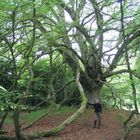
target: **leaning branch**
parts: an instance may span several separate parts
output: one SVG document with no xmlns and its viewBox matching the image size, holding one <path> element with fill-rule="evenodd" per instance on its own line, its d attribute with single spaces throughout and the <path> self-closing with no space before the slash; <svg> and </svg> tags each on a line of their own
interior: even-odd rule
<svg viewBox="0 0 140 140">
<path fill-rule="evenodd" d="M 42 132 L 37 134 L 36 137 L 47 137 L 53 135 L 54 135 L 60 132 L 64 129 L 71 123 L 77 119 L 84 111 L 86 107 L 87 102 L 87 98 L 86 97 L 82 86 L 79 80 L 80 74 L 79 68 L 76 73 L 76 83 L 78 87 L 82 100 L 82 102 L 81 106 L 73 115 L 68 118 L 62 123 L 58 126 L 46 132 Z"/>
<path fill-rule="evenodd" d="M 105 76 L 103 77 L 108 78 L 114 75 L 126 73 L 129 73 L 128 69 L 123 69 L 121 70 L 112 72 L 108 72 L 103 75 Z M 136 78 L 140 79 L 140 75 L 137 71 L 136 73 L 136 70 L 131 70 L 131 72 Z"/>
</svg>

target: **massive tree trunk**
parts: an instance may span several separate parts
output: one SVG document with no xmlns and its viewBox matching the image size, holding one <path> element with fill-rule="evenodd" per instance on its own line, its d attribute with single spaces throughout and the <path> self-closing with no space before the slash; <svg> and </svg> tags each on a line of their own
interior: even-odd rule
<svg viewBox="0 0 140 140">
<path fill-rule="evenodd" d="M 101 67 L 101 63 L 103 55 L 103 40 L 104 42 L 103 33 L 103 17 L 101 13 L 100 9 L 96 0 L 92 1 L 90 1 L 92 5 L 93 11 L 95 12 L 95 16 L 97 27 L 97 31 L 95 34 L 96 37 L 94 38 L 91 37 L 88 30 L 83 26 L 82 26 L 80 18 L 80 11 L 81 13 L 83 8 L 86 4 L 86 1 L 84 0 L 79 4 L 79 10 L 75 10 L 69 6 L 64 4 L 65 3 L 61 3 L 62 8 L 60 8 L 62 12 L 61 14 L 60 23 L 62 23 L 65 25 L 64 28 L 65 34 L 63 42 L 67 47 L 68 45 L 67 49 L 72 49 L 73 47 L 69 33 L 67 29 L 67 24 L 66 26 L 67 21 L 65 18 L 64 14 L 64 10 L 67 11 L 67 12 L 75 24 L 74 25 L 76 29 L 75 31 L 76 35 L 75 39 L 80 51 L 81 55 L 81 56 L 76 52 L 74 51 L 76 50 L 71 51 L 72 55 L 72 58 L 70 58 L 69 59 L 67 55 L 65 55 L 65 57 L 69 66 L 74 70 L 74 64 L 71 59 L 76 58 L 80 60 L 84 67 L 83 71 L 82 69 L 81 71 L 80 80 L 86 94 L 88 101 L 88 102 L 92 104 L 94 102 L 95 98 L 99 98 L 100 100 L 100 92 L 103 84 L 102 81 L 105 81 L 104 75 Z M 95 40 L 97 39 L 97 43 L 94 42 L 96 42 Z M 74 6 L 74 1 L 73 4 Z"/>
<path fill-rule="evenodd" d="M 93 88 L 92 91 L 87 91 L 86 94 L 88 101 L 88 103 L 93 104 L 95 100 L 96 99 L 97 99 L 101 100 L 100 95 L 101 87 L 97 88 Z"/>
<path fill-rule="evenodd" d="M 100 94 L 103 84 L 103 82 L 101 78 L 99 73 L 96 74 L 94 78 L 93 75 L 90 74 L 94 72 L 86 71 L 81 71 L 81 73 L 80 80 L 86 94 L 87 100 L 88 98 L 88 103 L 93 104 L 95 100 L 95 99 L 99 98 L 97 99 L 101 100 Z"/>
</svg>

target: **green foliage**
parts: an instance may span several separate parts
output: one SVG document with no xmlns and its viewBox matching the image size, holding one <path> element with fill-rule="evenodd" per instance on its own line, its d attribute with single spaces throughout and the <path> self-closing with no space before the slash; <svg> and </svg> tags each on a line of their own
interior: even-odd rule
<svg viewBox="0 0 140 140">
<path fill-rule="evenodd" d="M 4 135 L 0 135 L 0 139 L 3 140 L 16 140 L 16 138 L 14 137 L 9 137 Z"/>
<path fill-rule="evenodd" d="M 126 106 L 125 105 L 129 103 L 129 104 L 133 104 L 133 98 L 130 83 L 131 85 L 131 81 L 129 79 L 128 74 L 121 74 L 123 75 L 118 75 L 113 77 L 111 83 L 109 85 L 111 86 L 109 87 L 105 85 L 104 86 L 102 90 L 102 98 L 104 106 L 108 107 L 112 107 L 113 106 L 118 108 L 122 108 Z"/>
<path fill-rule="evenodd" d="M 138 73 L 140 72 L 140 57 L 138 56 L 135 63 L 135 68 Z M 139 56 L 139 51 L 138 54 Z"/>
<path fill-rule="evenodd" d="M 1 86 L 0 87 L 0 101 L 1 99 L 0 106 L 0 110 L 5 110 L 9 108 L 10 105 L 12 108 L 13 104 L 10 99 L 10 94 L 6 89 Z"/>
<path fill-rule="evenodd" d="M 16 107 L 17 109 L 17 105 L 18 106 L 18 108 L 22 108 L 20 109 L 25 108 L 23 105 L 19 105 L 21 106 L 18 105 L 17 104 L 17 102 L 21 97 L 22 95 L 19 93 L 8 92 L 7 90 L 0 89 L 0 101 L 1 99 L 0 106 L 0 110 L 5 110 L 3 111 L 7 110 L 11 110 L 10 109 L 14 110 Z"/>
<path fill-rule="evenodd" d="M 6 12 L 14 10 L 15 6 L 15 1 L 11 2 L 8 1 L 10 0 L 3 0 L 2 2 L 1 0 L 0 11 L 5 11 Z M 18 0 L 16 0 L 16 1 L 17 1 Z"/>
</svg>

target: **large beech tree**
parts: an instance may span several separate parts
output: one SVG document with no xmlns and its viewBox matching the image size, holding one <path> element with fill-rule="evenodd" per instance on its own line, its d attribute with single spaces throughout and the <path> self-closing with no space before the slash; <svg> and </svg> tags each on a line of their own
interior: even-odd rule
<svg viewBox="0 0 140 140">
<path fill-rule="evenodd" d="M 43 20 L 41 23 L 41 18 L 36 21 L 38 29 L 44 34 L 46 39 L 48 39 L 48 45 L 55 48 L 62 54 L 65 59 L 67 63 L 71 68 L 74 73 L 76 69 L 76 65 L 75 61 L 80 61 L 81 66 L 80 73 L 80 80 L 88 99 L 88 103 L 93 103 L 95 98 L 100 98 L 100 93 L 103 85 L 106 80 L 113 75 L 128 72 L 124 55 L 126 46 L 127 45 L 128 59 L 132 58 L 136 51 L 139 43 L 139 38 L 140 32 L 138 28 L 139 24 L 137 20 L 139 17 L 138 10 L 136 4 L 138 4 L 137 1 L 133 3 L 133 2 L 126 1 L 124 4 L 124 14 L 123 18 L 124 24 L 124 29 L 122 29 L 121 22 L 121 14 L 119 0 L 118 2 L 114 1 L 87 0 L 86 0 L 76 0 L 72 1 L 62 1 L 56 4 L 50 15 L 44 15 L 44 17 L 49 24 L 47 22 L 47 29 L 44 25 Z M 123 39 L 123 30 L 125 30 L 125 35 Z"/>
<path fill-rule="evenodd" d="M 34 77 L 32 67 L 39 58 L 40 60 L 42 56 L 50 57 L 50 69 L 52 68 L 53 58 L 53 52 L 57 52 L 62 55 L 64 61 L 71 69 L 82 99 L 82 104 L 78 111 L 57 127 L 47 132 L 37 134 L 35 137 L 52 135 L 59 132 L 80 115 L 85 109 L 87 101 L 92 104 L 93 104 L 95 98 L 100 98 L 101 89 L 107 81 L 107 79 L 114 75 L 124 73 L 130 73 L 131 69 L 127 67 L 128 59 L 133 60 L 138 49 L 140 32 L 139 27 L 139 21 L 140 15 L 139 3 L 136 1 L 124 1 L 123 6 L 123 17 L 120 8 L 120 1 L 106 0 L 61 0 L 57 1 L 43 0 L 34 0 L 32 1 L 24 0 L 3 0 L 0 13 L 1 14 L 0 21 L 0 41 L 1 49 L 0 47 L 1 58 L 8 62 L 10 69 L 8 76 L 12 77 L 11 86 L 7 90 L 16 94 L 18 86 L 18 81 L 24 72 L 28 71 L 29 75 L 27 84 L 26 85 L 26 89 L 18 101 L 14 110 L 13 117 L 15 127 L 16 137 L 18 139 L 30 139 L 30 137 L 25 137 L 21 132 L 21 126 L 19 120 L 20 111 L 21 111 L 20 105 L 25 104 L 29 94 L 29 88 L 32 83 Z M 55 99 L 53 81 L 50 81 L 49 86 L 55 102 Z M 22 65 L 18 65 L 19 59 L 23 61 Z M 139 76 L 132 71 L 136 75 L 134 76 Z M 122 21 L 123 23 L 123 29 L 122 26 Z M 127 51 L 127 56 L 125 55 Z"/>
</svg>

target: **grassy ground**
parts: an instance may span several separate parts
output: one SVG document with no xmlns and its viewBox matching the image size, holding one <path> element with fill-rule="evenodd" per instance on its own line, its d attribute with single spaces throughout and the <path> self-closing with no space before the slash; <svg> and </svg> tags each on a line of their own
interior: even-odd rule
<svg viewBox="0 0 140 140">
<path fill-rule="evenodd" d="M 38 109 L 29 113 L 28 112 L 26 113 L 21 113 L 20 118 L 22 121 L 26 122 L 30 122 L 34 121 L 39 118 L 45 114 L 49 111 L 49 108 L 41 107 L 43 108 L 38 108 Z M 48 114 L 49 116 L 53 116 L 69 112 L 75 112 L 77 109 L 77 107 L 56 107 L 58 108 L 53 108 Z M 7 118 L 6 119 L 5 123 L 7 124 L 11 124 L 13 122 L 12 117 L 12 113 L 9 113 Z M 1 113 L 0 117 L 1 119 L 2 115 Z"/>
</svg>

